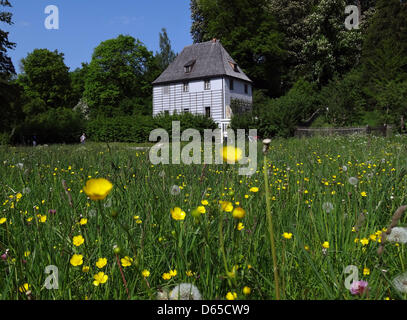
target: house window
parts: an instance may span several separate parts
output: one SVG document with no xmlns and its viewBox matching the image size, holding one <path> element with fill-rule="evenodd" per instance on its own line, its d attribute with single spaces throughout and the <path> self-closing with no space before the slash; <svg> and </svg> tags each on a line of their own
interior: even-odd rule
<svg viewBox="0 0 407 320">
<path fill-rule="evenodd" d="M 234 72 L 239 72 L 237 64 L 233 62 L 229 61 L 229 63 Z"/>
<path fill-rule="evenodd" d="M 229 80 L 230 86 L 230 90 L 234 90 L 234 80 L 232 79 Z"/>
<path fill-rule="evenodd" d="M 165 86 L 161 89 L 163 89 L 163 93 L 164 95 L 168 95 L 169 93 L 169 86 Z"/>
<path fill-rule="evenodd" d="M 184 112 L 187 113 L 189 113 L 189 108 L 184 108 Z"/>
<path fill-rule="evenodd" d="M 210 90 L 211 86 L 210 88 L 210 80 L 205 80 L 204 83 L 204 90 Z"/>
<path fill-rule="evenodd" d="M 186 81 L 184 84 L 183 82 L 183 92 L 189 92 L 189 85 Z"/>
<path fill-rule="evenodd" d="M 210 107 L 205 107 L 205 113 L 206 117 L 210 117 L 211 115 Z"/>
<path fill-rule="evenodd" d="M 192 60 L 190 61 L 184 65 L 184 71 L 185 73 L 189 73 L 191 72 L 194 65 L 196 61 L 197 60 Z"/>
<path fill-rule="evenodd" d="M 245 94 L 248 94 L 248 84 L 245 84 L 244 87 Z"/>
</svg>

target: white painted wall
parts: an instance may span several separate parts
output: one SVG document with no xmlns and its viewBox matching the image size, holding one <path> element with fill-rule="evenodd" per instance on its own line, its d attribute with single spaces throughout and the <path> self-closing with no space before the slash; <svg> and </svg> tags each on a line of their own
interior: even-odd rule
<svg viewBox="0 0 407 320">
<path fill-rule="evenodd" d="M 189 92 L 183 92 L 183 82 L 163 85 L 157 85 L 153 86 L 153 116 L 167 111 L 172 115 L 175 111 L 180 114 L 189 108 L 189 112 L 197 114 L 205 114 L 205 107 L 211 107 L 211 116 L 217 124 L 223 119 L 227 119 L 227 109 L 230 104 L 231 98 L 242 99 L 252 102 L 252 91 L 251 84 L 248 84 L 248 93 L 244 93 L 244 81 L 234 79 L 234 90 L 230 90 L 230 85 L 229 78 L 216 78 L 210 80 L 210 90 L 204 90 L 204 80 L 197 80 L 189 81 Z M 164 94 L 164 86 L 168 87 L 168 93 Z"/>
</svg>

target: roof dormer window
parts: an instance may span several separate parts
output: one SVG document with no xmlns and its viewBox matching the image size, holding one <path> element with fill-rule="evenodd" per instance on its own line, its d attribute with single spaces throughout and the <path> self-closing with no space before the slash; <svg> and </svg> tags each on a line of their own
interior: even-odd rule
<svg viewBox="0 0 407 320">
<path fill-rule="evenodd" d="M 190 61 L 184 65 L 184 71 L 185 73 L 189 73 L 191 72 L 194 65 L 196 61 L 197 60 L 192 60 Z"/>
<path fill-rule="evenodd" d="M 234 72 L 239 72 L 237 64 L 233 62 L 229 61 L 229 63 Z"/>
</svg>

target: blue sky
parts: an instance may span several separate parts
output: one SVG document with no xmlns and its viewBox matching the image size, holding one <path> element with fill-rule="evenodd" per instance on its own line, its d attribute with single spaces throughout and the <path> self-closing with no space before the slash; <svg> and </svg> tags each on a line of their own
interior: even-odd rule
<svg viewBox="0 0 407 320">
<path fill-rule="evenodd" d="M 189 0 L 118 0 L 114 1 L 100 0 L 10 0 L 13 7 L 10 11 L 12 12 L 14 25 L 10 26 L 2 24 L 0 28 L 10 31 L 9 40 L 17 44 L 16 48 L 7 52 L 12 59 L 17 72 L 20 72 L 20 60 L 37 48 L 46 48 L 52 51 L 56 49 L 65 54 L 65 63 L 72 70 L 81 66 L 81 62 L 90 62 L 93 51 L 102 41 L 116 37 L 120 34 L 130 35 L 142 41 L 150 51 L 157 52 L 159 47 L 159 33 L 164 26 L 167 30 L 173 50 L 177 53 L 193 42 L 190 33 L 191 22 L 189 6 Z M 59 10 L 59 30 L 47 30 L 43 24 L 48 15 L 43 12 L 48 5 L 56 5 Z"/>
</svg>

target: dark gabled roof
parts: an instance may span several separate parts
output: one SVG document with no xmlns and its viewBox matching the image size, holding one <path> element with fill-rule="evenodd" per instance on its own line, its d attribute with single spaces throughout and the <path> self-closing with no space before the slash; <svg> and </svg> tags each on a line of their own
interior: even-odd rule
<svg viewBox="0 0 407 320">
<path fill-rule="evenodd" d="M 227 52 L 218 40 L 213 40 L 208 42 L 198 43 L 185 47 L 181 53 L 177 57 L 168 67 L 152 84 L 156 84 L 185 81 L 189 80 L 212 77 L 219 76 L 228 76 L 250 82 L 252 82 L 237 65 L 238 72 L 234 71 L 230 63 L 235 64 L 236 63 Z M 190 65 L 193 61 L 191 72 L 186 73 L 184 67 Z"/>
</svg>

